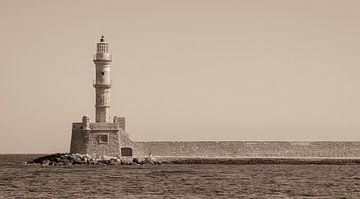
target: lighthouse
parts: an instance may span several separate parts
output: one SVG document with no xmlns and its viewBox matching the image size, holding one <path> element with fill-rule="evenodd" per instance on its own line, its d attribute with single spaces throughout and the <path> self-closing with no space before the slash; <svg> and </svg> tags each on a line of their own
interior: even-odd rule
<svg viewBox="0 0 360 199">
<path fill-rule="evenodd" d="M 108 49 L 108 44 L 105 40 L 103 35 L 102 35 L 99 43 L 97 43 L 97 50 L 94 56 L 94 61 L 96 69 L 96 79 L 93 85 L 95 88 L 96 95 L 95 106 L 95 122 L 110 122 L 110 89 L 112 85 L 110 77 L 110 64 L 112 61 L 111 53 L 110 55 Z"/>
<path fill-rule="evenodd" d="M 102 36 L 96 46 L 96 53 L 93 58 L 95 66 L 95 80 L 93 83 L 96 95 L 95 100 L 95 122 L 92 123 L 89 116 L 83 116 L 82 121 L 72 123 L 72 130 L 70 148 L 70 153 L 88 154 L 94 157 L 99 157 L 104 155 L 111 156 L 132 156 L 133 143 L 129 138 L 129 136 L 125 130 L 125 117 L 114 116 L 112 121 L 110 118 L 110 88 L 112 87 L 112 83 L 110 75 L 110 65 L 112 61 L 112 57 L 109 52 L 109 46 L 102 34 Z"/>
</svg>

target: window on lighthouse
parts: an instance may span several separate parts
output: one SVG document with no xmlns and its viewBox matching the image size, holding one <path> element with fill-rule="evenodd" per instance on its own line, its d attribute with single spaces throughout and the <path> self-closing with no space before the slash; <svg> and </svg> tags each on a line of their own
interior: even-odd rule
<svg viewBox="0 0 360 199">
<path fill-rule="evenodd" d="M 106 74 L 104 73 L 106 72 L 102 72 L 102 75 Z"/>
<path fill-rule="evenodd" d="M 103 133 L 104 134 L 100 134 L 99 137 L 99 143 L 102 144 L 108 144 L 109 142 L 109 134 Z"/>
</svg>

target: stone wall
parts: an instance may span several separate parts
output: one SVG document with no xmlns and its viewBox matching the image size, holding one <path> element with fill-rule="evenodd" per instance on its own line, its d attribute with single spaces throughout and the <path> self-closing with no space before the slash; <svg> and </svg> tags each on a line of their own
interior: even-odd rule
<svg viewBox="0 0 360 199">
<path fill-rule="evenodd" d="M 120 144 L 121 148 L 123 147 L 127 147 L 134 148 L 134 143 L 130 140 L 129 136 L 124 130 L 120 129 L 120 137 L 121 135 Z"/>
<path fill-rule="evenodd" d="M 83 130 L 80 130 L 80 127 L 73 129 L 71 139 L 70 149 L 70 153 L 76 153 L 85 154 L 86 152 L 86 141 L 88 140 L 87 131 Z"/>
<path fill-rule="evenodd" d="M 71 140 L 70 153 L 88 154 L 94 157 L 98 157 L 102 155 L 115 156 L 120 154 L 120 132 L 117 130 L 73 130 Z M 108 135 L 108 143 L 100 143 L 99 136 L 104 134 Z"/>
<path fill-rule="evenodd" d="M 314 142 L 298 142 L 276 141 L 192 141 L 164 142 L 132 142 L 125 130 L 125 118 L 121 117 L 114 117 L 114 123 L 90 123 L 88 117 L 84 115 L 83 122 L 73 123 L 72 128 L 72 132 L 70 153 L 88 154 L 92 156 L 99 156 L 103 155 L 114 156 L 121 154 L 121 148 L 133 148 L 133 156 L 149 156 L 150 153 L 154 156 L 173 157 L 241 157 L 355 157 L 360 158 L 360 142 L 328 142 L 324 141 Z M 101 134 L 108 134 L 108 143 L 102 143 L 98 140 Z"/>
<path fill-rule="evenodd" d="M 180 141 L 178 142 L 134 142 L 134 156 L 148 156 L 150 153 L 154 156 L 181 157 L 360 157 L 360 142 L 328 142 L 324 141 L 314 142 L 298 142 L 276 141 L 198 141 Z"/>
<path fill-rule="evenodd" d="M 86 149 L 86 153 L 93 157 L 99 157 L 103 155 L 111 156 L 115 156 L 120 154 L 120 134 L 118 130 L 113 131 L 111 130 L 99 130 L 101 131 L 91 130 L 88 135 L 89 137 L 87 143 Z M 99 136 L 103 134 L 107 134 L 108 136 L 108 143 L 100 143 L 99 140 Z"/>
</svg>

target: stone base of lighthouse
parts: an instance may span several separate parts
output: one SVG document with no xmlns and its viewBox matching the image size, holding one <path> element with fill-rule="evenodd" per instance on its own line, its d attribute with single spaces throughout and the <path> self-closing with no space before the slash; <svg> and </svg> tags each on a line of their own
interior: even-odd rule
<svg viewBox="0 0 360 199">
<path fill-rule="evenodd" d="M 125 118 L 121 117 L 114 117 L 114 121 L 111 123 L 100 122 L 96 123 L 91 123 L 88 117 L 84 116 L 82 122 L 74 123 L 72 125 L 72 131 L 70 151 L 71 154 L 77 153 L 82 154 L 88 154 L 93 157 L 101 157 L 102 155 L 113 156 L 132 156 L 133 150 L 133 142 L 129 139 L 129 135 L 125 131 Z"/>
</svg>

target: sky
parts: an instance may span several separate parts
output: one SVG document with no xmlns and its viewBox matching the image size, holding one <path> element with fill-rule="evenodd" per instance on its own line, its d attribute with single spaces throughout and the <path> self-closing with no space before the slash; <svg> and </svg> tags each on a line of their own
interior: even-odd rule
<svg viewBox="0 0 360 199">
<path fill-rule="evenodd" d="M 360 1 L 354 0 L 235 0 L 210 0 L 94 1 L 0 0 L 0 68 L 0 153 L 52 153 L 69 151 L 72 122 L 80 122 L 83 115 L 89 115 L 94 122 L 95 90 L 92 85 L 95 75 L 95 66 L 92 59 L 102 32 L 107 40 L 112 57 L 111 76 L 113 83 L 111 90 L 111 116 L 126 116 L 126 129 L 133 141 L 258 140 L 307 141 L 360 141 Z"/>
</svg>

